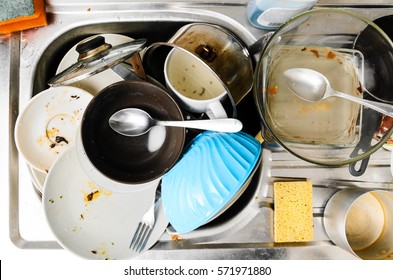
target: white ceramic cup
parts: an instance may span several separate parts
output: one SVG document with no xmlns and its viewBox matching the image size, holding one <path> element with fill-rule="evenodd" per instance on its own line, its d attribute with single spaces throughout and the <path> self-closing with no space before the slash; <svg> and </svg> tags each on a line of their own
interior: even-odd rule
<svg viewBox="0 0 393 280">
<path fill-rule="evenodd" d="M 227 114 L 221 102 L 227 97 L 227 91 L 222 82 L 212 69 L 198 58 L 192 54 L 184 50 L 177 48 L 173 48 L 169 53 L 165 61 L 164 68 L 164 73 L 166 85 L 170 92 L 176 96 L 181 106 L 188 111 L 196 113 L 206 113 L 210 119 L 223 118 L 228 118 Z"/>
</svg>

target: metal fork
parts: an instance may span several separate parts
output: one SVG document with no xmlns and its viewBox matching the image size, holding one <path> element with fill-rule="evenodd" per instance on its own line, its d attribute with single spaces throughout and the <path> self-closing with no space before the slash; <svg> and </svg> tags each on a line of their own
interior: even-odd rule
<svg viewBox="0 0 393 280">
<path fill-rule="evenodd" d="M 129 248 L 131 248 L 135 251 L 140 253 L 145 247 L 149 239 L 153 229 L 155 222 L 155 209 L 160 199 L 158 199 L 143 216 L 141 222 L 140 222 L 131 242 Z M 157 192 L 156 195 L 157 197 Z"/>
</svg>

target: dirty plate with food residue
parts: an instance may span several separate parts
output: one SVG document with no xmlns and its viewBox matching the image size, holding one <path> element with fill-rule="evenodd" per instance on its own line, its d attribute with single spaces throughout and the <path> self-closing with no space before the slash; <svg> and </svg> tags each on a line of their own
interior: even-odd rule
<svg viewBox="0 0 393 280">
<path fill-rule="evenodd" d="M 75 140 L 76 134 L 78 128 L 85 109 L 93 96 L 86 91 L 75 87 L 63 86 L 50 88 L 39 93 L 32 98 L 18 117 L 15 128 L 15 139 L 18 150 L 29 164 L 33 167 L 43 172 L 48 172 L 53 163 L 69 145 Z"/>
<path fill-rule="evenodd" d="M 143 215 L 150 207 L 155 195 L 155 187 L 132 193 L 118 193 L 112 192 L 96 184 L 83 172 L 78 160 L 75 145 L 71 145 L 59 158 L 54 164 L 47 176 L 42 197 L 45 215 L 51 229 L 58 241 L 64 248 L 85 259 L 127 259 L 135 257 L 141 254 L 129 248 L 132 238 Z M 146 245 L 145 250 L 153 246 L 169 225 L 160 202 L 156 208 L 156 221 L 149 239 Z"/>
</svg>

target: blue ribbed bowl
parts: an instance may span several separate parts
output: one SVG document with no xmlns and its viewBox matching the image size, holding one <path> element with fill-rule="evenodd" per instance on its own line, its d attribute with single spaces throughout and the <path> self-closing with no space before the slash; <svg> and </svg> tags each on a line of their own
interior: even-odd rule
<svg viewBox="0 0 393 280">
<path fill-rule="evenodd" d="M 191 143 L 187 151 L 176 165 L 162 177 L 162 201 L 167 218 L 175 230 L 179 233 L 187 233 L 207 223 L 236 200 L 238 193 L 245 190 L 243 186 L 259 162 L 261 151 L 261 144 L 251 136 L 243 132 L 233 133 L 221 133 L 206 131 L 197 136 Z"/>
</svg>

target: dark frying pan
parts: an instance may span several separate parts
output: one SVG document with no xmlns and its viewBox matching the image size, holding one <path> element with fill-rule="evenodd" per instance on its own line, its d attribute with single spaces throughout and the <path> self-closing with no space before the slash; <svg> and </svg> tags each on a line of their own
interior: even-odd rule
<svg viewBox="0 0 393 280">
<path fill-rule="evenodd" d="M 370 95 L 365 95 L 364 98 L 393 104 L 393 92 L 390 90 L 393 86 L 393 79 L 385 77 L 393 77 L 393 52 L 391 46 L 384 40 L 380 40 L 381 35 L 375 31 L 374 27 L 368 26 L 359 35 L 355 41 L 354 48 L 360 51 L 367 59 L 365 62 L 365 71 L 364 75 L 367 79 L 365 83 Z M 374 132 L 378 130 L 378 127 L 381 123 L 381 115 L 372 110 L 364 109 L 363 113 L 362 128 L 362 139 L 357 145 L 352 154 L 353 157 L 357 156 L 359 152 L 367 150 L 372 146 L 371 141 L 374 136 Z M 374 20 L 374 23 L 380 27 L 392 40 L 393 38 L 393 15 L 389 15 Z M 358 163 L 356 162 L 349 165 L 349 171 L 354 176 L 362 176 L 366 170 L 369 160 L 369 156 Z"/>
</svg>

